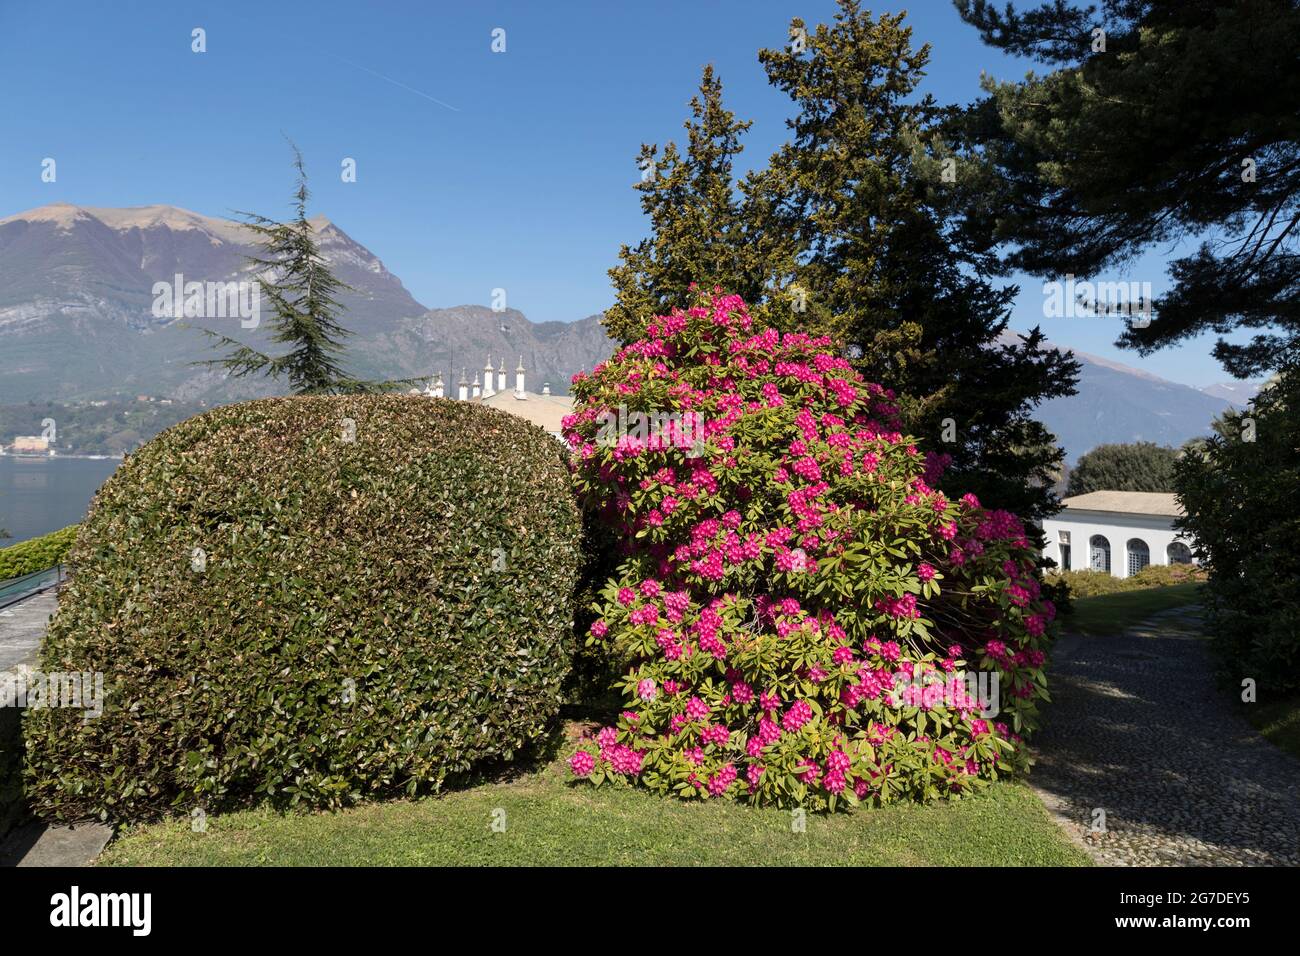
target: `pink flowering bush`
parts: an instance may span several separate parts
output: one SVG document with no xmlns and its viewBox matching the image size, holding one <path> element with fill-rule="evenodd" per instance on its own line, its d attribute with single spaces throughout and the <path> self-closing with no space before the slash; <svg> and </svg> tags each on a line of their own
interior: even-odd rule
<svg viewBox="0 0 1300 956">
<path fill-rule="evenodd" d="M 759 327 L 738 297 L 714 293 L 687 310 L 653 318 L 642 338 L 573 383 L 578 410 L 563 423 L 583 504 L 626 546 L 616 573 L 601 591 L 588 643 L 601 645 L 623 665 L 624 712 L 616 724 L 581 742 L 569 765 L 576 776 L 598 783 L 620 778 L 679 797 L 723 797 L 813 808 L 965 794 L 1026 764 L 1025 743 L 1046 693 L 1042 665 L 1054 607 L 1041 597 L 1033 551 L 1019 519 L 982 508 L 972 496 L 952 501 L 932 487 L 944 463 L 900 433 L 892 393 L 862 379 L 826 340 Z"/>
</svg>

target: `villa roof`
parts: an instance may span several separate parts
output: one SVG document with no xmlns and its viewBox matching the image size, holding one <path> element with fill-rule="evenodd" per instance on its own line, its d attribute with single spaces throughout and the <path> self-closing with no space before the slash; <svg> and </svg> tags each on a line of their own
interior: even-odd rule
<svg viewBox="0 0 1300 956">
<path fill-rule="evenodd" d="M 1101 490 L 1062 499 L 1064 510 L 1080 510 L 1101 511 L 1145 515 L 1180 517 L 1185 514 L 1174 493 L 1162 493 Z"/>
<path fill-rule="evenodd" d="M 562 419 L 573 412 L 573 400 L 572 396 L 542 395 L 531 392 L 524 392 L 525 398 L 517 398 L 514 390 L 499 391 L 486 398 L 470 399 L 485 405 L 498 408 L 523 418 L 549 432 L 560 433 Z"/>
</svg>

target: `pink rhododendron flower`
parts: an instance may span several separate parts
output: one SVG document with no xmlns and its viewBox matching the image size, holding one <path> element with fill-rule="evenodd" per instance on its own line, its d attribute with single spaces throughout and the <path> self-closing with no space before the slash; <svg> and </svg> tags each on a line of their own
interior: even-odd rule
<svg viewBox="0 0 1300 956">
<path fill-rule="evenodd" d="M 578 750 L 569 759 L 569 765 L 572 773 L 576 776 L 582 778 L 589 776 L 594 769 L 595 765 L 595 758 L 588 751 Z"/>
<path fill-rule="evenodd" d="M 729 741 L 730 734 L 726 726 L 719 724 L 704 728 L 701 732 L 701 739 L 707 744 L 713 744 L 720 745 L 725 744 Z"/>
<path fill-rule="evenodd" d="M 782 728 L 789 732 L 798 732 L 813 716 L 812 708 L 804 701 L 795 701 L 787 711 L 782 720 Z"/>
<path fill-rule="evenodd" d="M 623 745 L 616 745 L 612 750 L 608 760 L 614 772 L 625 775 L 635 775 L 641 771 L 642 761 L 642 755 L 631 748 Z"/>
<path fill-rule="evenodd" d="M 727 764 L 708 778 L 707 789 L 710 795 L 718 796 L 724 793 L 736 779 L 737 773 L 732 764 Z"/>
<path fill-rule="evenodd" d="M 604 780 L 597 767 L 668 795 L 677 793 L 682 753 L 691 766 L 688 792 L 760 801 L 790 801 L 794 781 L 805 783 L 801 805 L 824 809 L 849 790 L 862 800 L 966 793 L 1027 764 L 1023 741 L 999 724 L 997 753 L 974 759 L 990 734 L 959 668 L 981 647 L 980 666 L 995 668 L 1004 690 L 1000 704 L 1032 728 L 1043 687 L 1044 650 L 1055 608 L 1045 599 L 1023 521 L 1007 512 L 987 509 L 972 495 L 938 490 L 952 456 L 902 432 L 899 396 L 862 378 L 829 337 L 774 329 L 753 318 L 738 296 L 697 289 L 687 307 L 646 319 L 644 335 L 574 382 L 575 411 L 562 422 L 581 503 L 620 547 L 590 632 L 620 668 L 631 668 L 618 725 L 596 734 L 601 756 L 569 757 L 574 774 Z M 599 422 L 622 405 L 648 410 L 667 423 L 602 442 Z M 862 747 L 872 748 L 857 774 L 850 770 Z M 913 712 L 894 710 L 903 699 L 913 701 Z M 747 786 L 733 786 L 742 770 Z"/>
</svg>

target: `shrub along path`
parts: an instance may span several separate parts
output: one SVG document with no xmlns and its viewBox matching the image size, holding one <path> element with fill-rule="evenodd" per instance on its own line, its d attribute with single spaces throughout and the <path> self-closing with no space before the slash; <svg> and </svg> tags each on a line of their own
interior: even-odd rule
<svg viewBox="0 0 1300 956">
<path fill-rule="evenodd" d="M 7 833 L 6 828 L 15 815 L 14 796 L 21 791 L 9 776 L 19 774 L 20 768 L 10 751 L 16 742 L 6 737 L 0 740 L 0 866 L 78 866 L 87 864 L 100 852 L 112 834 L 110 828 L 95 823 L 76 827 L 52 827 L 39 823 L 26 823 Z M 0 611 L 0 679 L 13 668 L 35 665 L 38 646 L 57 604 L 57 591 L 50 589 L 27 598 Z M 4 733 L 9 733 L 10 725 L 2 724 Z"/>
<path fill-rule="evenodd" d="M 1049 684 L 1054 699 L 1036 743 L 1038 762 L 1029 780 L 1103 862 L 1115 865 L 1300 865 L 1300 763 L 1270 744 L 1250 726 L 1214 681 L 1197 608 L 1169 609 L 1112 637 L 1066 635 L 1054 649 Z M 1092 832 L 1096 810 L 1104 810 L 1104 832 Z"/>
</svg>

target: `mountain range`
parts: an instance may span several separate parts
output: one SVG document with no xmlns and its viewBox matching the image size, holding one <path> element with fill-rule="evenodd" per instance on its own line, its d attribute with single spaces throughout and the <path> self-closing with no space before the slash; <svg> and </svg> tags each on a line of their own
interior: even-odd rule
<svg viewBox="0 0 1300 956">
<path fill-rule="evenodd" d="M 1055 435 L 1066 451 L 1067 464 L 1073 465 L 1080 455 L 1101 444 L 1147 442 L 1178 447 L 1188 439 L 1209 433 L 1212 420 L 1231 407 L 1244 407 L 1259 389 L 1259 383 L 1237 382 L 1199 388 L 1172 382 L 1148 372 L 1060 345 L 1062 351 L 1071 351 L 1081 367 L 1075 396 L 1051 399 L 1038 407 L 1035 414 Z"/>
<path fill-rule="evenodd" d="M 258 329 L 242 329 L 239 319 L 155 317 L 153 285 L 182 275 L 185 281 L 222 282 L 253 279 L 245 257 L 254 251 L 252 233 L 239 223 L 168 206 L 109 209 L 56 204 L 0 219 L 0 403 L 107 399 L 145 394 L 214 402 L 275 393 L 275 384 L 263 380 L 228 378 L 222 370 L 191 364 L 214 356 L 212 342 L 199 329 L 207 328 L 259 347 L 268 344 L 266 314 Z M 453 387 L 464 368 L 471 380 L 491 358 L 494 368 L 504 363 L 511 383 L 521 359 L 528 370 L 528 388 L 537 392 L 548 381 L 556 392 L 564 392 L 573 373 L 608 357 L 610 349 L 597 315 L 575 322 L 532 323 L 518 310 L 495 311 L 475 304 L 432 310 L 417 302 L 380 259 L 324 217 L 312 219 L 323 256 L 352 291 L 340 295 L 350 332 L 345 366 L 360 378 L 426 378 L 440 371 Z"/>
<path fill-rule="evenodd" d="M 154 314 L 153 284 L 172 280 L 223 282 L 253 278 L 245 257 L 254 251 L 252 232 L 239 223 L 166 205 L 125 208 L 87 207 L 58 203 L 0 219 L 0 404 L 36 401 L 74 402 L 151 395 L 212 403 L 275 393 L 275 385 L 264 380 L 228 378 L 222 370 L 192 364 L 213 357 L 212 343 L 199 329 L 208 328 L 260 347 L 267 344 L 267 323 L 252 331 L 240 327 L 239 319 L 179 319 Z M 312 219 L 323 255 L 351 290 L 340 296 L 349 330 L 346 364 L 349 372 L 364 378 L 427 378 L 441 372 L 453 395 L 463 368 L 471 382 L 489 359 L 495 368 L 504 363 L 511 384 L 516 363 L 525 363 L 528 389 L 566 393 L 571 375 L 606 359 L 613 349 L 596 315 L 570 322 L 533 323 L 517 310 L 496 311 L 478 304 L 431 309 L 418 302 L 378 257 L 326 218 Z M 1173 445 L 1207 432 L 1211 419 L 1232 405 L 1244 405 L 1254 393 L 1254 383 L 1234 382 L 1197 389 L 1101 358 L 1075 352 L 1083 367 L 1077 396 L 1046 402 L 1037 413 L 1065 446 L 1069 461 L 1099 443 L 1144 440 Z"/>
</svg>

